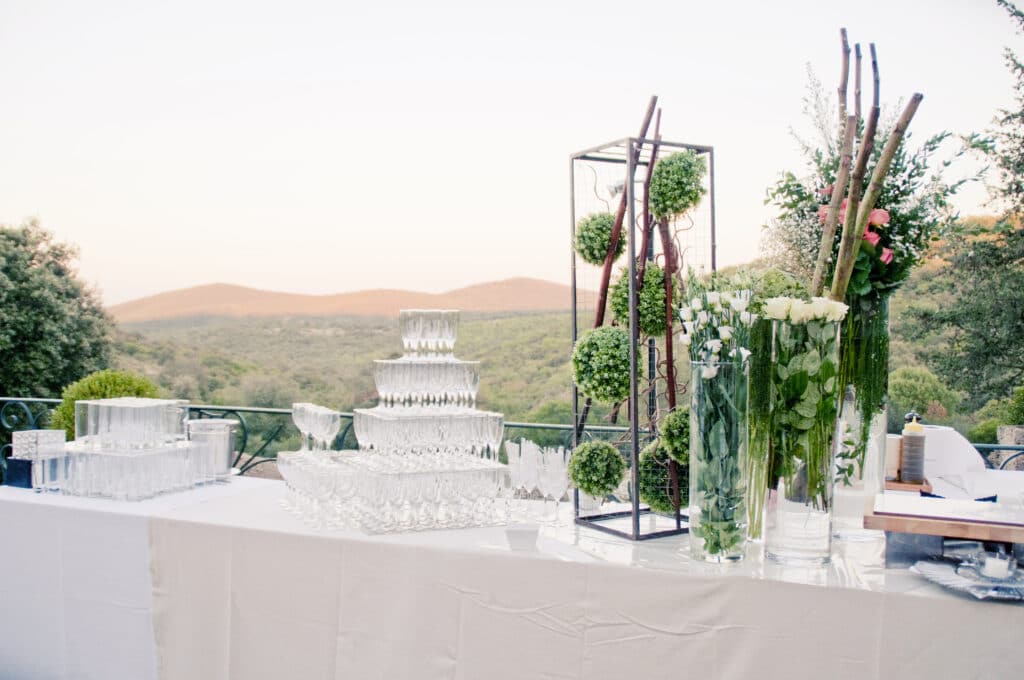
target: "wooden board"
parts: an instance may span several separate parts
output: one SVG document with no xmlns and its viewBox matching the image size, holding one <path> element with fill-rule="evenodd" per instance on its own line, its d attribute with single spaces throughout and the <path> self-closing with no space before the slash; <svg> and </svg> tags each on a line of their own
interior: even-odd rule
<svg viewBox="0 0 1024 680">
<path fill-rule="evenodd" d="M 932 494 L 933 490 L 927 479 L 922 483 L 918 484 L 902 482 L 895 479 L 889 479 L 887 478 L 885 482 L 885 491 L 902 491 L 917 492 L 924 491 Z"/>
<path fill-rule="evenodd" d="M 873 510 L 869 510 L 864 517 L 864 527 L 868 529 L 966 539 L 971 540 L 1016 543 L 1024 543 L 1024 527 L 973 521 L 894 515 L 876 514 Z"/>
</svg>

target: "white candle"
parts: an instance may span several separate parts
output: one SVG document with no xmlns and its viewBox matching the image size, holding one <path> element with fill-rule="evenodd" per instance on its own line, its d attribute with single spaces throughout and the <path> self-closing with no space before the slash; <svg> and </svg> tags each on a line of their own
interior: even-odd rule
<svg viewBox="0 0 1024 680">
<path fill-rule="evenodd" d="M 986 556 L 982 568 L 982 574 L 987 577 L 992 578 L 1003 579 L 1008 577 L 1010 565 L 1009 560 L 995 556 Z"/>
</svg>

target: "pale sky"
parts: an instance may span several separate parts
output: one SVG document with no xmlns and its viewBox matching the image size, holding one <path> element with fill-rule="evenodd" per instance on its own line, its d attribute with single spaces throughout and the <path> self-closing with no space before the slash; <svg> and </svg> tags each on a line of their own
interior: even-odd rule
<svg viewBox="0 0 1024 680">
<path fill-rule="evenodd" d="M 650 94 L 660 95 L 663 138 L 715 146 L 720 264 L 740 263 L 757 256 L 766 189 L 783 169 L 800 167 L 789 126 L 800 127 L 808 63 L 831 90 L 838 79 L 838 28 L 847 25 L 852 40 L 877 43 L 886 104 L 920 91 L 926 96 L 911 129 L 919 139 L 942 128 L 961 133 L 987 128 L 997 108 L 1012 104 L 1012 81 L 1001 61 L 1004 45 L 1024 52 L 1024 42 L 994 0 L 755 1 L 418 2 L 92 1 L 4 0 L 0 10 L 0 223 L 16 224 L 31 216 L 81 249 L 80 273 L 110 304 L 179 287 L 221 282 L 292 292 L 330 293 L 380 287 L 438 291 L 517 275 L 568 282 L 568 157 L 573 151 L 635 134 Z M 959 207 L 975 213 L 984 193 L 967 192 Z"/>
</svg>

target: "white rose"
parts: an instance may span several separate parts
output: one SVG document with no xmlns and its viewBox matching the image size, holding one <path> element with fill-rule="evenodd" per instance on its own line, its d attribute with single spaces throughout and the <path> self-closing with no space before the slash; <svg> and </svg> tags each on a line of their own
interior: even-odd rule
<svg viewBox="0 0 1024 680">
<path fill-rule="evenodd" d="M 768 318 L 775 319 L 784 320 L 788 317 L 791 306 L 793 302 L 793 298 L 783 297 L 778 297 L 774 298 L 770 298 L 765 301 L 765 313 Z"/>
<path fill-rule="evenodd" d="M 702 309 L 698 314 L 697 319 L 698 323 L 702 326 L 708 323 L 710 317 L 708 311 Z"/>
<path fill-rule="evenodd" d="M 812 304 L 800 300 L 793 300 L 790 307 L 789 314 L 789 318 L 792 323 L 804 323 L 812 317 Z"/>
<path fill-rule="evenodd" d="M 693 320 L 693 310 L 688 307 L 681 307 L 679 314 L 680 318 L 683 322 Z"/>
<path fill-rule="evenodd" d="M 748 326 L 752 324 L 756 317 L 757 316 L 747 311 L 742 311 L 739 317 L 741 323 Z"/>
<path fill-rule="evenodd" d="M 718 339 L 709 340 L 705 343 L 705 347 L 710 351 L 715 354 L 719 353 L 722 347 L 722 340 Z"/>
<path fill-rule="evenodd" d="M 694 311 L 698 311 L 704 308 L 700 297 L 695 297 L 691 300 L 690 305 Z"/>
<path fill-rule="evenodd" d="M 729 326 L 722 326 L 718 328 L 719 337 L 727 342 L 732 336 L 733 329 Z"/>
<path fill-rule="evenodd" d="M 715 305 L 720 303 L 720 297 L 721 297 L 719 292 L 708 292 L 706 295 L 706 300 L 709 305 Z"/>
<path fill-rule="evenodd" d="M 828 298 L 820 297 L 813 297 L 810 304 L 811 308 L 812 318 L 819 319 L 825 319 L 828 317 L 831 307 L 831 302 Z"/>
<path fill-rule="evenodd" d="M 729 301 L 730 306 L 737 312 L 743 313 L 748 308 L 751 297 L 751 291 L 747 290 L 741 290 L 734 293 Z"/>
<path fill-rule="evenodd" d="M 718 366 L 714 364 L 709 365 L 702 366 L 702 378 L 706 379 L 710 379 L 714 378 L 717 374 L 718 370 Z"/>
<path fill-rule="evenodd" d="M 830 308 L 827 317 L 830 321 L 838 322 L 844 319 L 848 311 L 848 305 L 837 301 L 829 300 Z"/>
<path fill-rule="evenodd" d="M 683 324 L 686 334 L 689 335 L 693 334 L 695 330 L 695 322 L 691 321 L 684 321 Z"/>
</svg>

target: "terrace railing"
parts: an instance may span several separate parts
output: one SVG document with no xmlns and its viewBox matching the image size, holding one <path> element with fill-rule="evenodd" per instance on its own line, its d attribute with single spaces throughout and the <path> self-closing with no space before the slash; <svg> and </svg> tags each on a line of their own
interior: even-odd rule
<svg viewBox="0 0 1024 680">
<path fill-rule="evenodd" d="M 290 409 L 219 405 L 189 405 L 190 418 L 234 418 L 240 423 L 236 441 L 237 450 L 233 465 L 244 475 L 259 466 L 275 460 L 277 451 L 298 449 L 300 436 L 292 422 Z M 60 399 L 21 397 L 0 397 L 0 469 L 5 468 L 5 461 L 10 449 L 11 431 L 48 427 L 53 409 L 60 404 Z M 505 422 L 505 440 L 529 439 L 542 446 L 571 446 L 573 428 L 572 424 L 558 424 L 515 422 Z M 1014 452 L 1001 461 L 998 468 L 1005 469 L 1011 462 L 1024 460 L 1024 446 L 981 444 L 973 444 L 989 467 L 994 467 L 990 458 L 997 452 Z M 626 442 L 629 430 L 626 426 L 587 426 L 584 437 L 606 439 L 619 444 Z M 342 428 L 334 442 L 333 448 L 357 449 L 352 413 L 342 412 Z"/>
</svg>

